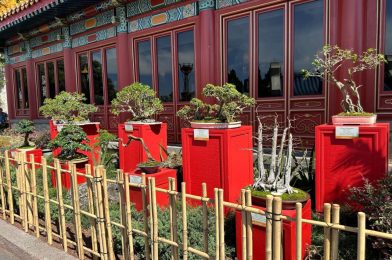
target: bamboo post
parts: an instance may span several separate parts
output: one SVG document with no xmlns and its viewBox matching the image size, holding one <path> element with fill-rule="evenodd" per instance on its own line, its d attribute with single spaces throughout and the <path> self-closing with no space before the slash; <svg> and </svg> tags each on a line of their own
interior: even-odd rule
<svg viewBox="0 0 392 260">
<path fill-rule="evenodd" d="M 3 165 L 2 167 L 0 163 L 0 189 L 1 203 L 1 207 L 3 215 L 3 219 L 6 220 L 6 205 L 4 189 L 4 174 Z"/>
<path fill-rule="evenodd" d="M 246 247 L 247 239 L 247 227 L 246 229 L 247 221 L 247 217 L 245 209 L 246 207 L 246 200 L 245 191 L 243 188 L 241 191 L 241 205 L 242 209 L 241 213 L 242 227 L 241 229 L 242 233 L 242 241 L 241 245 L 242 249 L 242 259 L 247 259 L 247 245 Z"/>
<path fill-rule="evenodd" d="M 300 203 L 296 203 L 296 258 L 297 260 L 301 260 L 302 258 L 302 204 Z"/>
<path fill-rule="evenodd" d="M 35 229 L 35 234 L 38 239 L 40 235 L 39 227 L 38 208 L 37 185 L 36 187 L 36 174 L 35 159 L 33 154 L 30 155 L 31 171 L 31 188 L 33 196 L 33 217 Z"/>
<path fill-rule="evenodd" d="M 76 242 L 79 259 L 84 259 L 84 254 L 83 241 L 81 225 L 80 206 L 79 197 L 79 193 L 77 181 L 77 175 L 76 166 L 75 164 L 71 164 L 69 168 L 70 168 L 71 172 L 71 179 L 72 183 L 71 187 L 72 191 L 73 213 L 74 221 L 74 227 L 76 235 Z"/>
<path fill-rule="evenodd" d="M 121 229 L 122 241 L 121 239 L 122 245 L 122 254 L 124 257 L 124 259 L 129 259 L 129 248 L 128 250 L 129 244 L 127 238 L 128 226 L 127 228 L 126 221 L 126 212 L 125 191 L 124 193 L 125 187 L 124 178 L 123 174 L 121 170 L 117 170 L 117 185 L 119 200 L 120 212 L 121 216 L 120 219 L 120 223 L 125 227 Z"/>
<path fill-rule="evenodd" d="M 220 252 L 219 248 L 220 242 L 220 237 L 219 233 L 220 227 L 219 220 L 220 222 L 219 213 L 219 197 L 218 188 L 214 188 L 214 193 L 215 211 L 215 236 L 216 234 L 215 241 L 216 239 L 215 244 L 216 250 L 215 255 L 216 253 L 216 259 L 220 259 Z"/>
<path fill-rule="evenodd" d="M 276 260 L 280 260 L 281 258 L 282 235 L 282 223 L 281 219 L 282 207 L 282 201 L 281 197 L 274 197 L 273 200 L 273 206 L 272 217 L 273 223 L 272 221 L 273 233 L 273 259 Z"/>
<path fill-rule="evenodd" d="M 272 209 L 273 201 L 273 196 L 271 195 L 267 195 L 266 200 L 266 241 L 265 245 L 266 247 L 266 260 L 271 260 L 272 258 L 272 213 L 273 207 Z"/>
<path fill-rule="evenodd" d="M 58 159 L 54 159 L 54 163 L 56 174 L 57 197 L 59 205 L 58 204 L 59 212 L 59 217 L 60 228 L 63 244 L 63 248 L 66 253 L 67 251 L 68 243 L 67 238 L 67 234 L 65 216 L 64 202 L 63 197 L 62 190 L 61 171 L 62 171 L 61 167 L 60 162 Z"/>
<path fill-rule="evenodd" d="M 361 212 L 358 212 L 358 231 L 357 250 L 357 260 L 365 260 L 366 239 L 366 217 L 365 213 Z"/>
<path fill-rule="evenodd" d="M 23 179 L 24 187 L 23 186 L 24 191 L 24 195 L 23 197 L 24 203 L 25 213 L 27 224 L 27 231 L 25 226 L 25 231 L 28 232 L 28 229 L 33 226 L 33 208 L 32 203 L 31 186 L 31 179 L 28 173 L 28 169 L 27 156 L 26 152 L 22 152 L 21 154 L 22 158 L 22 163 L 21 170 L 22 174 L 21 175 Z"/>
<path fill-rule="evenodd" d="M 5 154 L 5 169 L 6 173 L 7 191 L 8 203 L 10 215 L 10 223 L 13 224 L 14 224 L 14 208 L 11 182 L 10 165 L 9 151 L 5 151 L 4 156 Z"/>
<path fill-rule="evenodd" d="M 170 200 L 169 209 L 169 216 L 171 225 L 170 226 L 170 239 L 174 242 L 178 243 L 177 224 L 177 214 L 176 195 L 174 194 L 169 194 L 169 202 Z M 171 259 L 173 260 L 177 260 L 178 258 L 178 249 L 177 247 L 172 245 L 171 248 L 172 254 Z M 173 191 L 172 192 L 176 191 L 176 189 L 175 178 L 169 178 L 169 191 Z"/>
<path fill-rule="evenodd" d="M 330 260 L 331 242 L 331 231 L 329 227 L 325 227 L 324 230 L 324 259 L 326 260 Z M 324 206 L 324 222 L 328 225 L 330 225 L 331 221 L 331 204 L 325 203 Z"/>
<path fill-rule="evenodd" d="M 47 235 L 48 244 L 52 246 L 53 241 L 52 236 L 52 228 L 51 219 L 50 202 L 49 193 L 48 182 L 47 161 L 45 157 L 41 158 L 42 167 L 42 171 L 43 191 L 44 195 L 45 211 L 45 224 Z"/>
<path fill-rule="evenodd" d="M 147 235 L 145 238 L 144 242 L 145 244 L 145 252 L 146 260 L 150 260 L 150 255 L 149 238 L 150 230 L 148 226 L 148 221 L 149 217 L 147 209 L 147 191 L 146 178 L 145 173 L 142 173 L 142 185 L 141 189 L 142 195 L 142 201 L 144 217 L 143 216 L 144 227 L 144 231 Z"/>
<path fill-rule="evenodd" d="M 219 223 L 220 227 L 219 228 L 219 248 L 220 252 L 219 255 L 221 260 L 224 260 L 225 258 L 225 247 L 224 228 L 224 215 L 223 196 L 223 190 L 221 189 L 218 190 L 219 200 L 219 216 L 220 220 Z"/>
<path fill-rule="evenodd" d="M 109 206 L 107 184 L 106 170 L 103 168 L 101 168 L 102 172 L 102 189 L 104 208 L 104 215 L 106 226 L 107 235 L 106 240 L 107 238 L 107 243 L 108 255 L 109 259 L 115 259 L 113 245 L 112 228 L 111 224 Z"/>
<path fill-rule="evenodd" d="M 246 213 L 247 217 L 246 215 L 247 241 L 246 243 L 247 247 L 247 259 L 249 260 L 253 259 L 253 241 L 252 222 L 252 216 L 250 212 L 248 212 Z M 251 191 L 248 189 L 245 194 L 246 196 L 246 206 L 248 207 L 252 207 Z M 222 199 L 223 201 L 223 196 Z"/>
<path fill-rule="evenodd" d="M 91 179 L 92 173 L 91 167 L 90 163 L 85 165 L 86 175 L 87 190 L 88 202 L 88 212 L 91 214 L 95 214 L 93 196 L 93 187 Z M 94 218 L 89 218 L 92 244 L 92 250 L 95 252 L 99 253 L 98 251 L 97 232 L 97 228 L 96 227 L 97 223 Z M 93 260 L 97 259 L 97 255 L 93 255 Z"/>
<path fill-rule="evenodd" d="M 127 234 L 128 238 L 127 237 L 129 254 L 131 260 L 135 259 L 134 258 L 134 255 L 132 229 L 133 231 L 132 224 L 131 206 L 130 199 L 129 177 L 126 173 L 121 172 L 122 175 L 124 180 L 125 180 L 123 189 L 125 193 L 126 219 Z"/>
<path fill-rule="evenodd" d="M 339 230 L 332 228 L 331 233 L 331 259 L 333 260 L 337 260 L 338 256 L 339 234 Z M 340 206 L 337 204 L 333 204 L 332 207 L 332 223 L 335 224 L 339 224 L 340 220 Z"/>
<path fill-rule="evenodd" d="M 203 234 L 204 244 L 203 249 L 204 247 L 204 252 L 208 254 L 209 253 L 208 244 L 208 213 L 207 202 L 205 201 L 202 202 L 203 212 Z M 207 187 L 206 183 L 202 183 L 202 195 L 204 199 L 208 198 L 207 195 Z"/>
<path fill-rule="evenodd" d="M 107 241 L 105 228 L 104 217 L 103 218 L 104 212 L 102 194 L 102 166 L 97 166 L 96 169 L 94 180 L 95 186 L 94 184 L 96 202 L 97 214 L 98 231 L 99 235 L 100 248 L 101 258 L 104 259 L 108 259 L 107 246 L 106 241 Z"/>
<path fill-rule="evenodd" d="M 156 195 L 155 178 L 149 178 L 150 199 L 150 213 L 152 216 L 152 241 L 152 245 L 153 259 L 158 259 L 158 225 L 157 206 Z"/>
<path fill-rule="evenodd" d="M 23 223 L 24 230 L 27 234 L 29 226 L 28 209 L 27 200 L 26 190 L 28 179 L 26 178 L 25 169 L 25 153 L 19 153 L 19 173 L 21 184 L 20 183 L 21 191 L 21 196 L 20 207 L 21 211 L 20 211 L 23 222 Z"/>
<path fill-rule="evenodd" d="M 187 220 L 187 214 L 186 195 L 186 183 L 184 182 L 182 182 L 181 187 L 182 188 L 181 193 L 182 193 L 181 196 L 182 214 L 183 228 L 183 260 L 187 260 L 188 258 L 188 239 Z"/>
<path fill-rule="evenodd" d="M 16 181 L 17 187 L 19 191 L 19 201 L 18 205 L 19 209 L 19 214 L 21 218 L 23 230 L 25 230 L 25 222 L 26 220 L 24 215 L 25 209 L 24 205 L 23 204 L 24 200 L 23 199 L 23 192 L 24 192 L 22 179 L 21 162 L 21 156 L 19 152 L 16 152 L 14 157 L 16 161 Z M 11 193 L 12 191 L 12 182 L 10 185 L 11 189 Z"/>
</svg>

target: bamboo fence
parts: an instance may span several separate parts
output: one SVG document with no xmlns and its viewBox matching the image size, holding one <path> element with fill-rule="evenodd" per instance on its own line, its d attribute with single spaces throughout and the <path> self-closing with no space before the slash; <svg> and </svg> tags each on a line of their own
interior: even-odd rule
<svg viewBox="0 0 392 260">
<path fill-rule="evenodd" d="M 70 165 L 68 170 L 62 169 L 59 161 L 55 159 L 50 165 L 43 156 L 41 163 L 34 163 L 34 156 L 26 157 L 26 153 L 16 153 L 12 155 L 7 151 L 0 155 L 0 216 L 12 224 L 19 221 L 26 232 L 32 232 L 37 237 L 44 236 L 51 245 L 56 240 L 62 244 L 64 251 L 75 250 L 80 259 L 90 258 L 97 259 L 115 259 L 113 239 L 114 226 L 121 232 L 122 255 L 124 259 L 135 259 L 134 236 L 143 237 L 145 259 L 159 259 L 159 245 L 164 244 L 170 247 L 171 259 L 180 259 L 180 249 L 185 260 L 192 254 L 201 259 L 226 259 L 225 248 L 225 227 L 224 223 L 226 210 L 235 210 L 240 212 L 242 217 L 241 227 L 242 231 L 241 243 L 242 259 L 253 259 L 253 245 L 258 242 L 252 240 L 252 214 L 265 215 L 265 251 L 267 260 L 279 260 L 283 258 L 282 245 L 282 221 L 291 221 L 296 223 L 296 260 L 303 259 L 302 248 L 302 225 L 307 224 L 324 228 L 324 260 L 337 259 L 339 244 L 339 231 L 349 232 L 357 234 L 357 259 L 365 259 L 366 235 L 386 239 L 392 239 L 392 234 L 366 229 L 366 216 L 363 212 L 358 212 L 358 227 L 352 227 L 339 224 L 340 210 L 338 205 L 324 204 L 324 222 L 302 218 L 302 205 L 297 202 L 296 209 L 297 213 L 295 218 L 282 215 L 282 200 L 278 197 L 268 196 L 265 211 L 252 206 L 250 190 L 241 190 L 240 204 L 223 201 L 223 189 L 214 188 L 214 198 L 207 198 L 207 184 L 202 184 L 202 197 L 186 193 L 186 186 L 183 182 L 181 192 L 177 192 L 175 180 L 170 177 L 168 190 L 156 186 L 155 179 L 142 175 L 141 183 L 131 183 L 128 175 L 119 170 L 115 180 L 108 179 L 103 166 L 94 167 L 86 165 L 85 173 L 78 173 L 75 165 Z M 192 201 L 196 201 L 201 204 L 203 223 L 202 249 L 196 249 L 188 240 L 187 204 Z M 157 193 L 167 194 L 169 201 L 170 237 L 159 237 L 159 228 L 157 200 Z M 142 194 L 143 216 L 143 224 L 141 229 L 136 229 L 133 225 L 130 187 L 140 188 Z M 108 195 L 108 183 L 117 185 L 120 205 L 120 222 L 113 221 L 110 215 Z M 208 207 L 213 207 L 215 211 L 215 252 L 210 251 L 208 241 L 209 234 L 208 223 Z M 80 193 L 77 181 L 78 176 L 85 176 L 87 185 L 87 209 L 82 209 L 80 201 Z M 71 191 L 72 203 L 67 203 L 63 198 L 62 175 L 67 174 L 71 177 Z M 57 186 L 55 199 L 50 197 L 47 179 L 51 177 L 55 179 Z M 181 242 L 178 235 L 178 203 L 181 204 L 182 237 Z M 42 192 L 37 192 L 37 170 L 42 171 Z M 82 230 L 81 216 L 87 217 L 90 225 L 89 230 Z M 38 205 L 44 205 L 44 217 L 39 220 Z M 66 212 L 71 212 L 73 221 L 66 222 Z M 57 213 L 57 222 L 52 221 L 52 209 Z M 84 239 L 84 234 L 88 231 L 90 236 L 89 244 Z"/>
</svg>

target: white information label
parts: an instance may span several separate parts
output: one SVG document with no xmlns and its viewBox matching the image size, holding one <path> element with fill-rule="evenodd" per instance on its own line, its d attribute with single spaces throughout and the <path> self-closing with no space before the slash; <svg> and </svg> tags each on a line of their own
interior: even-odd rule
<svg viewBox="0 0 392 260">
<path fill-rule="evenodd" d="M 135 184 L 141 184 L 142 182 L 142 178 L 141 176 L 131 175 L 130 176 L 130 183 Z"/>
<path fill-rule="evenodd" d="M 126 132 L 130 132 L 133 131 L 133 125 L 131 124 L 126 124 L 124 125 L 125 129 Z"/>
<path fill-rule="evenodd" d="M 259 214 L 255 213 L 251 213 L 252 221 L 254 221 L 262 223 L 264 223 L 265 225 L 266 221 L 266 216 L 264 215 Z"/>
<path fill-rule="evenodd" d="M 359 127 L 354 127 L 340 126 L 336 126 L 336 128 L 335 135 L 336 139 L 349 139 L 358 138 L 359 136 Z"/>
<path fill-rule="evenodd" d="M 205 141 L 209 140 L 209 130 L 207 129 L 194 129 L 194 140 L 200 140 Z"/>
</svg>

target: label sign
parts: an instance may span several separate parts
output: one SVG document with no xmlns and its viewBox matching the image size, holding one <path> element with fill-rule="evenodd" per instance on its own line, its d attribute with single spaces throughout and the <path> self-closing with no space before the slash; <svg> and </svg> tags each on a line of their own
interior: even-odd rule
<svg viewBox="0 0 392 260">
<path fill-rule="evenodd" d="M 209 130 L 207 129 L 194 129 L 194 140 L 198 140 L 205 141 L 209 140 Z"/>
<path fill-rule="evenodd" d="M 335 135 L 336 139 L 349 139 L 358 138 L 359 136 L 359 127 L 353 127 L 341 126 L 337 126 L 336 128 Z"/>
<path fill-rule="evenodd" d="M 124 127 L 125 127 L 125 131 L 129 132 L 133 131 L 133 125 L 131 124 L 125 124 Z"/>
<path fill-rule="evenodd" d="M 142 182 L 142 178 L 141 176 L 131 175 L 130 176 L 130 183 L 135 184 L 141 184 Z"/>
<path fill-rule="evenodd" d="M 252 221 L 257 222 L 259 222 L 261 224 L 265 224 L 266 222 L 266 215 L 263 215 L 255 213 L 251 213 Z"/>
</svg>

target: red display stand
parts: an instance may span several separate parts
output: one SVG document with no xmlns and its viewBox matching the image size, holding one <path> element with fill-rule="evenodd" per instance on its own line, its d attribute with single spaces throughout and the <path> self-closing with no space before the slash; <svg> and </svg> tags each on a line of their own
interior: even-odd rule
<svg viewBox="0 0 392 260">
<path fill-rule="evenodd" d="M 202 184 L 204 181 L 207 185 L 207 194 L 209 198 L 214 198 L 214 188 L 224 188 L 224 200 L 230 202 L 236 202 L 239 197 L 241 189 L 253 183 L 253 167 L 252 144 L 252 130 L 251 126 L 243 126 L 239 128 L 229 129 L 209 129 L 209 135 L 208 140 L 194 140 L 194 129 L 186 128 L 182 128 L 183 166 L 183 176 L 186 183 L 187 193 L 202 196 Z"/>
<path fill-rule="evenodd" d="M 253 246 L 253 260 L 264 260 L 266 255 L 265 250 L 265 227 L 266 219 L 264 215 L 252 214 L 252 224 Z M 283 259 L 288 260 L 295 259 L 296 255 L 296 223 L 293 221 L 284 220 L 283 223 Z M 236 237 L 237 259 L 242 260 L 242 216 L 241 211 L 236 211 L 235 221 L 236 223 Z M 302 256 L 305 256 L 307 246 L 311 244 L 311 225 L 307 224 L 302 224 Z M 302 218 L 311 219 L 311 201 L 309 200 L 304 206 L 302 210 Z M 294 218 L 296 217 L 296 209 L 292 210 L 282 210 L 282 215 Z M 266 210 L 263 207 L 253 206 L 262 210 Z"/>
<path fill-rule="evenodd" d="M 125 124 L 118 124 L 119 150 L 120 168 L 125 172 L 133 172 L 137 168 L 137 164 L 147 160 L 147 156 L 140 142 L 136 141 L 132 141 L 128 146 L 124 146 L 128 141 L 128 136 L 132 135 L 143 139 L 151 154 L 155 160 L 160 161 L 160 145 L 162 145 L 166 150 L 167 146 L 167 126 L 166 122 L 161 124 L 133 124 L 131 130 L 125 129 Z M 163 152 L 162 154 L 164 157 L 165 155 Z"/>
<path fill-rule="evenodd" d="M 72 182 L 71 178 L 70 173 L 61 171 L 61 182 L 63 187 L 70 190 Z M 83 163 L 77 163 L 76 166 L 76 171 L 79 173 L 85 174 L 86 173 L 85 168 L 86 162 L 81 162 Z M 57 174 L 55 170 L 52 170 L 51 173 L 52 187 L 56 187 L 57 186 L 56 179 L 56 174 Z M 77 183 L 80 184 L 85 183 L 86 179 L 84 176 L 77 175 Z M 64 170 L 69 170 L 69 166 L 67 161 L 67 163 L 61 163 L 61 168 Z"/>
<path fill-rule="evenodd" d="M 15 150 L 11 150 L 11 155 L 14 159 L 15 157 L 15 153 L 18 152 L 25 152 L 26 154 L 26 162 L 30 162 L 30 156 L 33 155 L 34 155 L 34 162 L 37 163 L 35 166 L 36 169 L 42 167 L 39 165 L 41 162 L 41 158 L 43 155 L 43 153 L 41 149 L 36 149 L 28 150 L 24 151 L 23 149 L 13 149 Z M 13 161 L 11 162 L 14 164 L 17 162 Z M 30 168 L 30 165 L 29 166 Z"/>
<path fill-rule="evenodd" d="M 373 182 L 386 176 L 388 169 L 389 123 L 380 123 L 372 125 L 351 126 L 359 128 L 359 137 L 351 139 L 340 139 L 335 137 L 336 126 L 332 125 L 320 125 L 316 127 L 316 191 L 316 210 L 320 212 L 323 211 L 323 203 L 336 203 L 343 204 L 347 202 L 348 193 L 350 187 L 362 186 L 365 178 Z"/>
<path fill-rule="evenodd" d="M 146 174 L 146 178 L 151 177 L 155 178 L 156 187 L 168 190 L 169 186 L 169 178 L 173 178 L 176 179 L 176 170 L 172 169 L 167 169 L 161 168 L 158 173 L 150 174 Z M 130 187 L 130 198 L 132 203 L 134 203 L 136 210 L 140 211 L 143 209 L 142 198 L 142 193 L 140 188 L 134 187 Z M 169 195 L 161 192 L 156 193 L 157 204 L 161 207 L 166 207 L 169 203 Z M 135 171 L 129 174 L 130 178 L 130 183 L 137 184 L 142 184 L 142 175 L 140 170 Z M 146 179 L 146 183 L 148 186 L 148 182 Z M 147 194 L 148 201 L 150 200 Z"/>
</svg>

